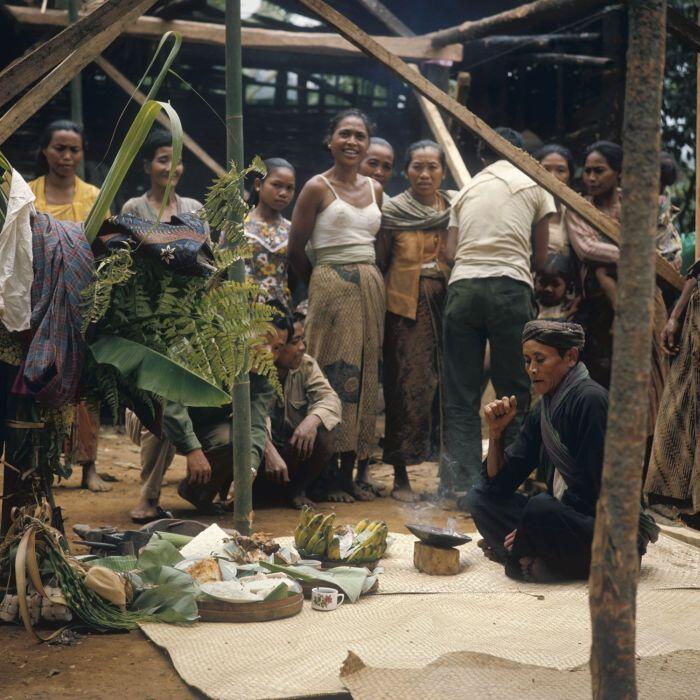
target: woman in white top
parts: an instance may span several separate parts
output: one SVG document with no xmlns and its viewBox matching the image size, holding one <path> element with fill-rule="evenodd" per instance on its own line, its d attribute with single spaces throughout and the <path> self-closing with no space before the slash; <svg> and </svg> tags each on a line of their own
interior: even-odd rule
<svg viewBox="0 0 700 700">
<path fill-rule="evenodd" d="M 569 185 L 575 174 L 574 160 L 571 151 L 567 148 L 558 144 L 549 144 L 542 147 L 537 155 L 537 159 L 544 168 L 564 184 Z M 557 211 L 549 220 L 549 251 L 567 256 L 570 254 L 569 247 L 569 239 L 566 226 L 565 213 L 565 207 L 560 201 L 555 199 Z"/>
<path fill-rule="evenodd" d="M 359 110 L 349 109 L 334 116 L 324 144 L 335 162 L 330 169 L 310 179 L 301 191 L 293 212 L 288 251 L 289 261 L 296 274 L 309 285 L 309 309 L 306 331 L 308 352 L 317 360 L 342 402 L 342 423 L 336 430 L 336 451 L 340 457 L 340 471 L 329 474 L 316 499 L 351 501 L 355 498 L 366 500 L 373 497 L 370 486 L 365 480 L 369 452 L 374 442 L 379 388 L 379 367 L 383 336 L 385 305 L 383 280 L 375 264 L 375 239 L 381 223 L 382 186 L 375 181 L 358 173 L 369 145 L 370 125 L 368 118 Z M 359 462 L 359 482 L 354 484 L 352 476 L 355 459 Z M 304 249 L 309 243 L 315 261 L 313 266 Z"/>
</svg>

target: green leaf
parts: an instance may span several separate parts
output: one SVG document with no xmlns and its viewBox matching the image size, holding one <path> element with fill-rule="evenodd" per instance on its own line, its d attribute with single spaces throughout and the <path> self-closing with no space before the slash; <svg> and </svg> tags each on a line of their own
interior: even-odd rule
<svg viewBox="0 0 700 700">
<path fill-rule="evenodd" d="M 170 566 L 182 561 L 184 557 L 181 555 L 172 543 L 164 539 L 159 538 L 154 535 L 139 555 L 137 563 L 138 568 L 142 570 L 141 578 L 145 580 L 145 572 L 154 567 Z M 152 583 L 151 580 L 146 582 Z"/>
<path fill-rule="evenodd" d="M 285 583 L 281 583 L 273 589 L 264 599 L 266 601 L 273 601 L 282 600 L 287 598 L 289 594 L 289 589 Z"/>
<path fill-rule="evenodd" d="M 185 573 L 169 566 L 156 566 L 141 572 L 140 576 L 143 582 L 156 586 L 145 590 L 137 596 L 131 605 L 130 610 L 137 610 L 154 617 L 161 622 L 176 624 L 190 623 L 196 621 L 199 615 L 196 600 L 198 588 L 192 577 Z"/>
<path fill-rule="evenodd" d="M 231 402 L 230 396 L 218 387 L 163 355 L 143 345 L 120 337 L 105 335 L 89 347 L 97 364 L 108 364 L 117 369 L 124 377 L 134 380 L 137 387 L 142 390 L 151 392 L 168 400 L 192 407 L 217 407 Z"/>
</svg>

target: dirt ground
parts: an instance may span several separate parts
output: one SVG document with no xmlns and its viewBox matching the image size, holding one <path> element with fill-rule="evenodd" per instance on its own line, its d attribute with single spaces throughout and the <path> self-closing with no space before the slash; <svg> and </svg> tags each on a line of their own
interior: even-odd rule
<svg viewBox="0 0 700 700">
<path fill-rule="evenodd" d="M 190 698 L 199 696 L 181 681 L 166 655 L 137 631 L 125 634 L 81 636 L 72 646 L 39 644 L 23 628 L 0 623 L 0 647 L 3 651 L 0 661 L 1 697 L 5 700 L 32 700 L 42 698 L 103 698 L 117 693 L 124 699 Z M 136 501 L 139 489 L 138 449 L 124 436 L 111 429 L 102 429 L 97 471 L 118 478 L 109 493 L 95 494 L 80 488 L 79 470 L 55 489 L 56 500 L 63 510 L 69 540 L 73 540 L 72 527 L 76 522 L 132 528 L 128 513 Z M 343 504 L 321 504 L 320 510 L 338 513 L 338 523 L 354 523 L 364 517 L 387 520 L 391 531 L 405 532 L 404 523 L 417 521 L 442 525 L 450 518 L 456 518 L 458 530 L 473 531 L 472 519 L 455 511 L 444 511 L 425 501 L 411 506 L 386 497 L 367 503 Z M 291 535 L 298 520 L 297 511 L 269 507 L 255 511 L 254 527 L 277 536 Z M 176 495 L 176 485 L 185 472 L 184 459 L 178 456 L 168 473 L 161 500 L 162 506 L 178 517 L 195 517 L 194 511 Z M 409 468 L 415 490 L 422 493 L 436 490 L 438 468 L 432 463 Z M 391 467 L 375 465 L 371 477 L 388 492 L 391 484 Z M 196 517 L 199 521 L 232 527 L 232 522 L 224 518 Z M 80 546 L 72 546 L 74 553 L 82 552 Z"/>
</svg>

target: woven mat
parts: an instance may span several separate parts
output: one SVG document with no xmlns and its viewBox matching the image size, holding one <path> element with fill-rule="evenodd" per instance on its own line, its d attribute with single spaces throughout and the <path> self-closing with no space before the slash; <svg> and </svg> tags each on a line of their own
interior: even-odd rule
<svg viewBox="0 0 700 700">
<path fill-rule="evenodd" d="M 591 675 L 587 664 L 565 671 L 518 663 L 483 654 L 468 652 L 459 652 L 446 655 L 422 669 L 395 669 L 366 667 L 360 659 L 351 654 L 344 666 L 343 683 L 355 700 L 424 700 L 428 698 L 478 698 L 482 700 L 501 700 L 508 697 L 516 697 L 520 700 L 589 700 L 591 696 Z M 639 659 L 637 663 L 637 682 L 639 698 L 672 698 L 676 700 L 695 700 L 698 696 L 698 684 L 700 680 L 700 651 L 682 651 L 668 655 Z"/>
<path fill-rule="evenodd" d="M 459 548 L 462 572 L 454 576 L 431 576 L 420 572 L 413 566 L 413 549 L 416 539 L 411 535 L 395 533 L 396 540 L 381 563 L 384 569 L 380 579 L 379 594 L 416 593 L 466 593 L 517 592 L 540 593 L 544 587 L 540 584 L 530 584 L 510 579 L 503 575 L 503 566 L 486 559 L 476 542 L 481 536 L 475 535 L 473 541 Z M 681 588 L 700 588 L 700 548 L 662 534 L 657 542 L 649 546 L 647 554 L 643 557 L 639 583 L 639 590 L 659 590 Z M 555 590 L 569 592 L 588 589 L 585 581 L 556 584 Z M 288 545 L 293 543 L 293 538 L 278 538 L 281 543 Z"/>
<path fill-rule="evenodd" d="M 276 622 L 240 624 L 200 624 L 187 628 L 158 624 L 141 626 L 150 639 L 168 651 L 180 676 L 211 698 L 282 698 L 337 693 L 343 690 L 340 668 L 350 650 L 366 665 L 388 669 L 422 669 L 444 655 L 459 652 L 479 652 L 517 663 L 567 670 L 588 662 L 590 639 L 590 618 L 586 585 L 532 585 L 508 582 L 501 570 L 478 553 L 473 542 L 462 549 L 468 565 L 457 577 L 430 577 L 416 573 L 406 559 L 413 538 L 399 535 L 380 580 L 381 595 L 369 596 L 330 613 L 313 611 L 307 602 L 298 616 Z M 697 549 L 664 537 L 652 548 L 671 557 L 661 565 L 646 557 L 638 599 L 638 656 L 643 657 L 665 655 L 682 650 L 700 650 L 700 609 Z"/>
</svg>

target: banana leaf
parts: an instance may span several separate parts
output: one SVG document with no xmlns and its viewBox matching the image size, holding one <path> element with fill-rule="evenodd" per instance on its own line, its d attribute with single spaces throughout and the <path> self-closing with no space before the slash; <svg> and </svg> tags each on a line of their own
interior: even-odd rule
<svg viewBox="0 0 700 700">
<path fill-rule="evenodd" d="M 199 616 L 196 599 L 199 589 L 192 577 L 187 574 L 169 566 L 156 566 L 141 572 L 139 576 L 142 581 L 156 587 L 145 589 L 138 595 L 129 607 L 130 611 L 139 611 L 151 615 L 159 622 L 175 624 L 186 624 L 196 621 Z"/>
<path fill-rule="evenodd" d="M 171 566 L 183 560 L 184 557 L 180 554 L 172 543 L 164 539 L 160 539 L 154 535 L 140 554 L 137 561 L 137 567 L 144 572 L 155 567 Z M 142 578 L 146 574 L 141 574 Z"/>
<path fill-rule="evenodd" d="M 141 344 L 116 336 L 104 335 L 89 347 L 97 364 L 108 364 L 116 368 L 124 377 L 134 381 L 139 389 L 151 392 L 167 400 L 191 407 L 217 407 L 231 402 L 230 396 L 218 387 L 161 354 Z"/>
</svg>

